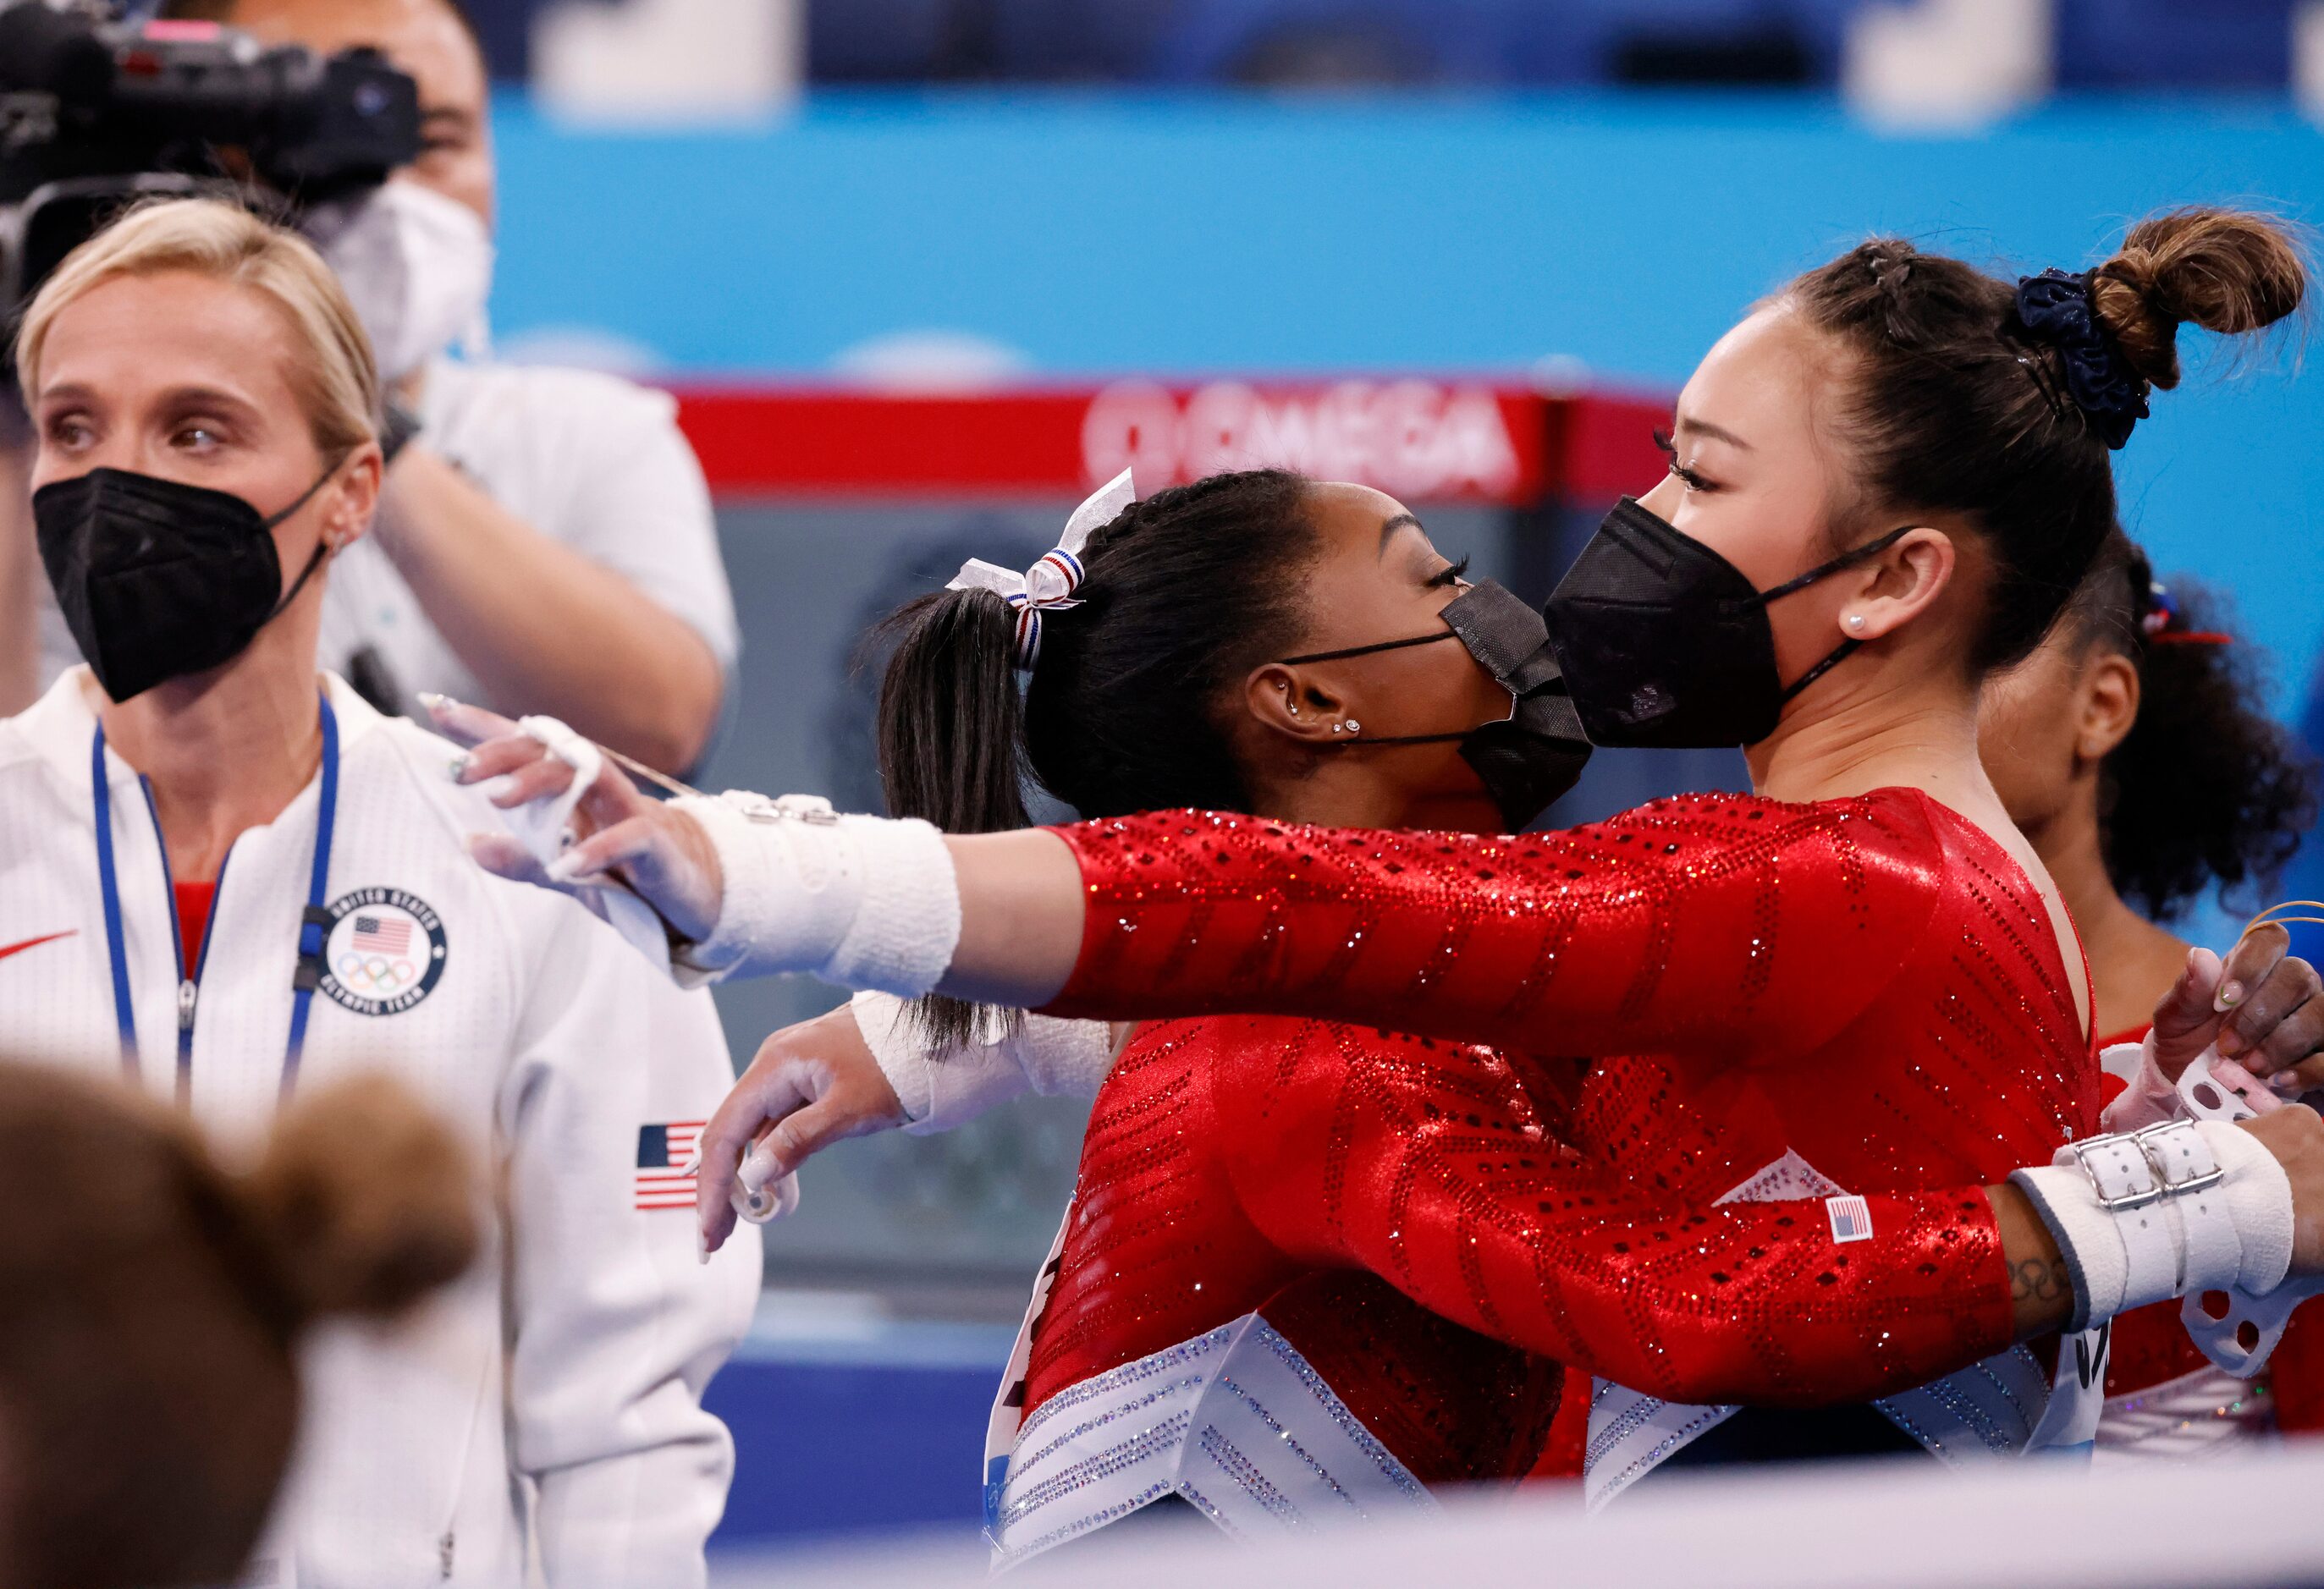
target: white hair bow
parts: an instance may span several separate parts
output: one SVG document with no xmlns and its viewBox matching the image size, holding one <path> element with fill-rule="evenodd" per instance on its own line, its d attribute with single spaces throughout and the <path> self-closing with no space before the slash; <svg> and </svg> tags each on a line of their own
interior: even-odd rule
<svg viewBox="0 0 2324 1589">
<path fill-rule="evenodd" d="M 1035 666 L 1040 648 L 1043 611 L 1065 610 L 1081 604 L 1074 594 L 1087 577 L 1080 553 L 1093 533 L 1116 518 L 1137 500 L 1130 470 L 1126 469 L 1082 502 L 1071 516 L 1055 547 L 1022 574 L 978 559 L 969 559 L 946 588 L 954 590 L 986 589 L 1002 596 L 1016 612 L 1016 666 L 1028 672 Z"/>
</svg>

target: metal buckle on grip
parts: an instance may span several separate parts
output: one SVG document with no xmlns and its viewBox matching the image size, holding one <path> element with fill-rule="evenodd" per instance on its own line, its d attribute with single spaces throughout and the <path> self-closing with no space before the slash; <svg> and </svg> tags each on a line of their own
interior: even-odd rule
<svg viewBox="0 0 2324 1589">
<path fill-rule="evenodd" d="M 825 798 L 794 794 L 773 797 L 737 791 L 723 796 L 753 823 L 800 822 L 813 826 L 837 826 L 842 819 Z"/>
<path fill-rule="evenodd" d="M 2183 1131 L 2202 1139 L 2191 1121 L 2172 1120 L 2147 1126 L 2132 1134 L 2131 1139 L 2144 1154 L 2159 1185 L 2158 1196 L 2175 1196 L 2204 1191 L 2223 1182 L 2226 1171 L 2214 1161 L 2213 1168 L 2174 1181 L 2169 1166 L 2154 1144 L 2166 1134 Z"/>
<path fill-rule="evenodd" d="M 752 822 L 768 824 L 795 820 L 816 826 L 837 826 L 842 819 L 825 797 L 792 794 L 772 798 L 752 792 L 730 790 L 719 796 Z M 603 745 L 594 747 L 604 756 L 643 783 L 661 789 L 666 794 L 679 797 L 707 798 L 704 792 Z"/>
<path fill-rule="evenodd" d="M 2166 1195 L 2164 1187 L 2156 1180 L 2153 1161 L 2135 1135 L 2109 1134 L 2066 1144 L 2089 1180 L 2101 1208 L 2111 1214 L 2139 1208 L 2159 1201 Z M 2097 1150 L 2124 1144 L 2135 1149 L 2135 1163 L 2146 1171 L 2149 1184 L 2144 1189 L 2110 1195 L 2093 1161 Z"/>
</svg>

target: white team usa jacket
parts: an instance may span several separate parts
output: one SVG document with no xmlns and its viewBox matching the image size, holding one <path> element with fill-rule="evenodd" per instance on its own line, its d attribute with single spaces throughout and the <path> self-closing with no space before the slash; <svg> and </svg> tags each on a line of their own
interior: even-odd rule
<svg viewBox="0 0 2324 1589">
<path fill-rule="evenodd" d="M 689 1203 L 639 1168 L 710 1115 L 732 1080 L 728 1052 L 707 995 L 681 992 L 573 900 L 487 876 L 466 858 L 463 835 L 493 824 L 491 806 L 447 780 L 454 748 L 408 722 L 381 717 L 337 678 L 325 678 L 342 738 L 323 982 L 313 997 L 300 1077 L 307 1085 L 368 1064 L 412 1082 L 486 1153 L 503 1177 L 503 1204 L 476 1270 L 405 1327 L 333 1327 L 309 1354 L 307 1423 L 283 1510 L 253 1580 L 304 1588 L 522 1584 L 529 1527 L 551 1586 L 700 1584 L 703 1540 L 722 1512 L 733 1461 L 732 1440 L 698 1396 L 748 1324 L 760 1281 L 758 1244 L 736 1241 L 703 1267 Z M 91 763 L 96 722 L 75 668 L 28 712 L 0 723 L 0 1054 L 123 1071 L 95 834 Z M 230 1139 L 262 1125 L 277 1107 L 319 803 L 312 783 L 276 821 L 237 840 L 220 877 L 192 1018 L 188 1070 L 193 1115 Z M 171 896 L 156 826 L 137 775 L 109 751 L 108 782 L 124 942 L 143 1085 L 167 1098 L 179 1086 L 180 1002 Z"/>
</svg>

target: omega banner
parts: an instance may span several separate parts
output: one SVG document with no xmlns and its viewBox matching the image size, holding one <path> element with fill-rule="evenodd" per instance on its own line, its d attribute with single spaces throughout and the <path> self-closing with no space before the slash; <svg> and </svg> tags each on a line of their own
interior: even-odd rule
<svg viewBox="0 0 2324 1589">
<path fill-rule="evenodd" d="M 1668 416 L 1662 402 L 1599 392 L 1561 395 L 1493 381 L 1401 377 L 1297 382 L 1228 380 L 1177 384 L 1135 378 L 1097 386 L 1016 388 L 980 393 L 902 393 L 833 389 L 689 387 L 680 391 L 681 421 L 721 496 L 1018 498 L 1077 496 L 1130 464 L 1147 491 L 1231 468 L 1281 465 L 1320 478 L 1360 481 L 1412 501 L 1529 506 L 1553 496 L 1596 497 L 1644 487 L 1660 473 L 1650 431 Z"/>
</svg>

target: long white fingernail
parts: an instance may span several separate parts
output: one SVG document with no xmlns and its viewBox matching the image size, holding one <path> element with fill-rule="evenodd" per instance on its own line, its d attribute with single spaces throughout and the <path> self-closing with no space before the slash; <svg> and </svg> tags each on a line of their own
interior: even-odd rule
<svg viewBox="0 0 2324 1589">
<path fill-rule="evenodd" d="M 432 713 L 450 703 L 447 697 L 439 693 L 425 691 L 418 693 L 416 699 Z"/>
<path fill-rule="evenodd" d="M 453 781 L 456 783 L 462 780 L 473 764 L 473 757 L 464 753 L 456 756 L 451 759 L 448 765 L 448 773 Z"/>
<path fill-rule="evenodd" d="M 752 1194 L 760 1192 L 775 1174 L 778 1167 L 774 1155 L 763 1146 L 754 1148 L 744 1160 L 738 1172 L 738 1180 Z"/>
<path fill-rule="evenodd" d="M 544 869 L 544 875 L 552 882 L 563 884 L 576 881 L 590 868 L 584 864 L 579 850 L 568 850 L 548 863 Z"/>
<path fill-rule="evenodd" d="M 496 802 L 515 794 L 520 785 L 516 774 L 504 774 L 482 785 L 482 791 L 486 797 Z"/>
<path fill-rule="evenodd" d="M 712 1260 L 707 1230 L 698 1226 L 696 1230 L 698 1261 L 700 1264 L 706 1265 Z"/>
</svg>

